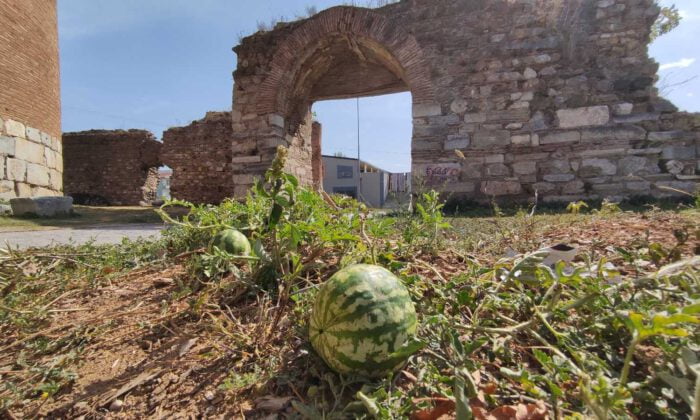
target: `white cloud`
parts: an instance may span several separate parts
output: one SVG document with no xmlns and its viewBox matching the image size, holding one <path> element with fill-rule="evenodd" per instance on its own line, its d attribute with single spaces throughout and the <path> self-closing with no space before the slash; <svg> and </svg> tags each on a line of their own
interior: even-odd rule
<svg viewBox="0 0 700 420">
<path fill-rule="evenodd" d="M 683 58 L 677 61 L 664 64 L 660 66 L 659 70 L 663 71 L 675 68 L 686 68 L 692 65 L 697 60 L 694 58 Z"/>
</svg>

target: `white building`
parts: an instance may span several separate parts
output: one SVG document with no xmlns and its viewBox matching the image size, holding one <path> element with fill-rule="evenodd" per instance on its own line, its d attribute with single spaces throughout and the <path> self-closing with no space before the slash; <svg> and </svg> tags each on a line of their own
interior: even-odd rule
<svg viewBox="0 0 700 420">
<path fill-rule="evenodd" d="M 359 167 L 360 171 L 361 187 L 358 178 L 358 160 L 353 158 L 323 155 L 323 189 L 330 194 L 343 194 L 358 199 L 371 207 L 378 208 L 384 207 L 390 191 L 404 188 L 404 192 L 409 188 L 408 184 L 409 174 L 392 174 L 364 161 L 360 161 Z"/>
</svg>

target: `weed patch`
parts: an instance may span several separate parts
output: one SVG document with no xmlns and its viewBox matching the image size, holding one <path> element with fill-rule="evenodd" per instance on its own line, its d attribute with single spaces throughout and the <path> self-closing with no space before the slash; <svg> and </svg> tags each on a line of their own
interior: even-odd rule
<svg viewBox="0 0 700 420">
<path fill-rule="evenodd" d="M 415 213 L 375 214 L 353 200 L 312 192 L 283 172 L 285 153 L 281 150 L 272 168 L 243 201 L 227 201 L 218 206 L 199 206 L 183 202 L 167 203 L 188 209 L 181 218 L 160 212 L 169 226 L 160 241 L 3 253 L 0 262 L 0 411 L 16 417 L 99 417 L 111 410 L 133 417 L 190 415 L 256 418 L 406 418 L 433 419 L 445 415 L 461 418 L 515 417 L 528 418 L 682 418 L 694 412 L 698 362 L 698 323 L 700 276 L 698 213 L 695 209 L 628 211 L 624 206 L 600 205 L 570 213 L 541 214 L 525 209 L 510 215 L 496 208 L 486 218 L 447 217 L 436 193 L 422 194 Z M 418 337 L 425 345 L 397 374 L 375 381 L 331 372 L 314 352 L 308 341 L 308 320 L 318 286 L 341 268 L 358 263 L 381 265 L 396 274 L 408 288 L 420 319 Z M 230 227 L 245 233 L 252 245 L 252 254 L 244 259 L 211 246 L 212 235 Z M 577 246 L 580 253 L 572 264 L 544 265 L 545 247 L 563 242 Z"/>
</svg>

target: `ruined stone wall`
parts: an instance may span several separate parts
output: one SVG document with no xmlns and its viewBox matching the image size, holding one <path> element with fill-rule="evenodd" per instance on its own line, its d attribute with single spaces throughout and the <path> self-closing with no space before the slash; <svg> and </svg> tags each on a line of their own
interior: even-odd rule
<svg viewBox="0 0 700 420">
<path fill-rule="evenodd" d="M 157 183 L 157 168 L 161 166 L 160 155 L 162 145 L 150 132 L 143 130 L 93 130 L 63 134 L 63 155 L 65 160 L 64 183 L 64 193 L 73 197 L 77 203 L 117 205 L 149 205 L 154 200 Z"/>
<path fill-rule="evenodd" d="M 56 0 L 0 0 L 0 198 L 61 195 L 62 171 L 61 147 L 59 139 L 61 131 L 60 119 L 59 70 Z"/>
<path fill-rule="evenodd" d="M 164 145 L 162 155 L 163 163 L 171 168 L 173 172 L 171 179 L 171 197 L 197 203 L 218 203 L 227 198 L 233 196 L 232 163 L 232 153 L 231 149 L 232 139 L 231 112 L 208 112 L 204 119 L 194 122 L 188 126 L 172 128 L 164 132 L 163 139 Z"/>
<path fill-rule="evenodd" d="M 322 147 L 322 126 L 319 122 L 315 121 L 312 124 L 312 143 L 311 148 L 312 155 L 311 159 L 312 173 L 312 185 L 317 190 L 321 190 L 323 183 L 323 170 Z"/>
<path fill-rule="evenodd" d="M 494 196 L 517 200 L 530 199 L 536 190 L 547 201 L 566 201 L 587 198 L 619 198 L 637 195 L 672 195 L 664 186 L 690 191 L 698 186 L 699 115 L 678 113 L 672 105 L 658 97 L 654 86 L 658 66 L 647 54 L 650 28 L 659 11 L 653 0 L 406 0 L 375 10 L 347 7 L 335 7 L 303 21 L 278 25 L 275 30 L 248 36 L 236 50 L 239 62 L 234 78 L 233 139 L 234 184 L 237 196 L 245 192 L 254 176 L 262 173 L 270 164 L 276 145 L 305 145 L 309 109 L 315 100 L 411 90 L 413 101 L 412 175 L 455 195 L 482 201 Z M 311 184 L 311 174 L 301 180 Z"/>
</svg>

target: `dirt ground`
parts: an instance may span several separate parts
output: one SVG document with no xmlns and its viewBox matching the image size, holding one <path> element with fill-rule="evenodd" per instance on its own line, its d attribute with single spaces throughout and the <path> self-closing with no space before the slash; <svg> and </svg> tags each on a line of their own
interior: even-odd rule
<svg viewBox="0 0 700 420">
<path fill-rule="evenodd" d="M 38 405 L 30 404 L 25 410 L 12 411 L 15 418 L 43 417 L 52 418 L 269 418 L 277 418 L 275 413 L 292 412 L 291 398 L 304 402 L 307 398 L 296 391 L 294 382 L 303 379 L 292 377 L 320 362 L 309 350 L 293 328 L 285 328 L 286 319 L 280 319 L 278 331 L 269 331 L 269 307 L 265 302 L 231 299 L 231 306 L 224 302 L 210 311 L 219 311 L 238 321 L 255 345 L 238 346 L 244 339 L 228 332 L 223 324 L 218 329 L 193 314 L 197 303 L 190 298 L 179 298 L 179 284 L 188 274 L 183 266 L 174 265 L 164 270 L 148 269 L 130 273 L 100 288 L 71 292 L 54 303 L 50 327 L 21 340 L 11 337 L 0 338 L 0 366 L 26 341 L 39 337 L 66 337 L 74 341 L 87 340 L 72 386 Z M 582 248 L 582 256 L 594 249 L 612 254 L 613 247 L 634 247 L 635 242 L 647 239 L 671 246 L 675 244 L 674 231 L 679 226 L 698 221 L 670 213 L 653 215 L 631 214 L 613 218 L 589 220 L 578 224 L 555 225 L 545 228 L 540 241 L 576 243 Z M 245 392 L 227 393 L 227 378 L 235 378 L 238 372 L 250 372 L 250 366 L 268 358 L 278 358 L 276 375 L 291 375 L 285 392 L 262 383 L 245 384 Z M 457 253 L 448 253 L 429 261 L 436 270 L 416 268 L 416 273 L 428 278 L 449 277 L 466 271 L 464 261 Z M 276 354 L 275 350 L 283 340 L 294 340 L 293 351 L 287 354 Z M 691 256 L 699 241 L 692 239 L 681 251 Z"/>
<path fill-rule="evenodd" d="M 75 213 L 72 217 L 52 218 L 20 218 L 9 216 L 0 216 L 0 232 L 7 231 L 24 231 L 48 229 L 58 227 L 79 227 L 110 224 L 137 224 L 158 223 L 162 222 L 160 218 L 151 207 L 103 207 L 81 206 L 77 205 L 73 207 Z"/>
</svg>

